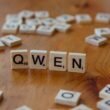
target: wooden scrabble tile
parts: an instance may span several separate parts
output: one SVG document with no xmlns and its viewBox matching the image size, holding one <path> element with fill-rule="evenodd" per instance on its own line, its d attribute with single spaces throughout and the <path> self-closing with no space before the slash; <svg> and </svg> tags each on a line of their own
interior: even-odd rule
<svg viewBox="0 0 110 110">
<path fill-rule="evenodd" d="M 83 104 L 81 104 L 76 107 L 70 110 L 93 110 L 93 109 Z"/>
<path fill-rule="evenodd" d="M 109 98 L 110 100 L 110 84 L 106 85 L 99 93 L 99 97 L 105 99 L 105 98 Z"/>
<path fill-rule="evenodd" d="M 66 31 L 70 30 L 71 27 L 73 27 L 69 24 L 63 23 L 59 23 L 55 24 L 55 28 L 57 31 L 64 32 L 68 32 Z"/>
<path fill-rule="evenodd" d="M 56 19 L 52 18 L 47 18 L 42 21 L 42 22 L 44 25 L 51 26 L 55 24 L 56 24 L 57 20 L 56 22 Z"/>
<path fill-rule="evenodd" d="M 80 98 L 81 94 L 80 92 L 70 91 L 64 90 L 60 90 L 55 98 L 55 103 L 65 105 L 72 106 L 76 106 Z"/>
<path fill-rule="evenodd" d="M 48 35 L 49 36 L 53 34 L 55 30 L 55 27 L 53 26 L 44 26 L 42 25 L 37 28 L 37 33 L 43 35 Z"/>
<path fill-rule="evenodd" d="M 5 45 L 0 39 L 0 50 L 4 50 L 5 49 Z"/>
<path fill-rule="evenodd" d="M 36 27 L 42 24 L 42 21 L 40 19 L 34 18 L 36 19 L 26 19 L 26 25 L 36 26 Z"/>
<path fill-rule="evenodd" d="M 30 34 L 28 33 L 35 33 L 36 29 L 36 26 L 34 25 L 30 25 L 23 24 L 21 25 L 20 26 L 19 31 L 20 33 L 24 33 L 24 34 L 26 33 Z"/>
<path fill-rule="evenodd" d="M 49 62 L 49 70 L 63 71 L 66 71 L 66 67 L 67 69 L 66 64 L 67 52 L 54 51 L 50 51 Z"/>
<path fill-rule="evenodd" d="M 24 19 L 29 18 L 30 18 L 34 16 L 34 13 L 32 11 L 26 10 L 24 10 L 19 13 L 20 18 L 26 18 Z"/>
<path fill-rule="evenodd" d="M 25 105 L 24 105 L 20 107 L 15 109 L 16 110 L 33 110 Z"/>
<path fill-rule="evenodd" d="M 96 35 L 106 37 L 110 37 L 110 28 L 97 28 L 94 30 Z"/>
<path fill-rule="evenodd" d="M 3 98 L 3 92 L 4 91 L 0 90 L 0 102 Z"/>
<path fill-rule="evenodd" d="M 28 51 L 26 50 L 13 50 L 10 52 L 11 64 L 11 68 L 14 69 L 24 69 L 28 68 Z"/>
<path fill-rule="evenodd" d="M 18 25 L 15 24 L 5 23 L 2 28 L 2 33 L 7 33 L 7 34 L 11 33 L 12 34 L 16 34 L 18 29 Z"/>
<path fill-rule="evenodd" d="M 76 15 L 75 19 L 76 17 L 76 22 L 79 23 L 84 24 L 93 22 L 92 21 L 92 17 L 88 14 L 78 14 L 80 15 Z"/>
<path fill-rule="evenodd" d="M 96 16 L 95 20 L 96 22 L 105 23 L 109 23 L 110 21 L 110 14 L 106 13 L 98 13 Z"/>
<path fill-rule="evenodd" d="M 100 46 L 106 43 L 107 42 L 107 38 L 96 35 L 91 35 L 87 37 L 86 36 L 85 41 L 86 43 L 91 44 L 96 46 Z"/>
<path fill-rule="evenodd" d="M 42 19 L 50 17 L 49 16 L 49 12 L 44 10 L 40 11 L 36 11 L 35 13 L 35 17 L 38 18 Z"/>
<path fill-rule="evenodd" d="M 86 54 L 80 53 L 69 53 L 68 58 L 68 71 L 71 72 L 85 73 L 86 71 Z"/>
<path fill-rule="evenodd" d="M 10 46 L 15 46 L 21 44 L 22 42 L 21 38 L 18 37 L 13 35 L 9 35 L 2 37 L 0 40 L 5 44 L 7 44 L 5 45 L 12 47 Z"/>
<path fill-rule="evenodd" d="M 33 69 L 46 69 L 47 67 L 47 51 L 43 50 L 31 50 L 30 53 L 30 68 Z"/>
<path fill-rule="evenodd" d="M 75 17 L 71 15 L 65 14 L 64 15 L 58 16 L 56 19 L 61 22 L 66 22 L 67 23 L 75 21 Z"/>
<path fill-rule="evenodd" d="M 97 104 L 97 108 L 101 110 L 110 110 L 110 99 L 106 99 L 99 101 Z"/>
</svg>

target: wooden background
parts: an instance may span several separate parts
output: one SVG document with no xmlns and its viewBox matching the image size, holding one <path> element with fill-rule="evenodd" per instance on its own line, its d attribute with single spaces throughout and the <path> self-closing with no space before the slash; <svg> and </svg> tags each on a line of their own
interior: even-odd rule
<svg viewBox="0 0 110 110">
<path fill-rule="evenodd" d="M 0 110 L 12 110 L 24 104 L 30 107 L 34 110 L 46 110 L 50 109 L 61 110 L 69 110 L 70 107 L 54 104 L 54 99 L 57 93 L 60 89 L 73 90 L 77 91 L 82 92 L 80 103 L 83 103 L 97 110 L 96 107 L 96 102 L 100 100 L 98 96 L 99 91 L 107 84 L 110 83 L 110 40 L 108 40 L 107 44 L 101 47 L 97 47 L 89 45 L 84 42 L 84 38 L 93 33 L 95 27 L 109 27 L 109 24 L 104 24 L 94 23 L 90 25 L 80 25 L 73 22 L 73 26 L 70 32 L 66 33 L 59 33 L 61 32 L 55 33 L 52 37 L 48 37 L 37 35 L 24 35 L 16 34 L 23 39 L 23 45 L 12 48 L 7 47 L 5 50 L 0 52 L 0 89 L 4 91 L 4 100 L 0 104 Z M 47 70 L 18 70 L 14 71 L 10 69 L 10 49 L 29 49 L 27 50 L 33 49 L 54 50 L 58 51 L 77 52 L 85 52 L 87 55 L 87 72 L 84 74 L 77 73 L 61 72 L 55 72 Z M 2 27 L 6 14 L 10 14 L 17 13 L 24 9 L 28 9 L 33 11 L 38 10 L 48 10 L 53 18 L 64 13 L 70 14 L 83 13 L 90 13 L 94 17 L 96 13 L 101 11 L 106 12 L 110 12 L 110 5 L 109 7 L 110 1 L 108 0 L 90 0 L 90 6 L 87 8 L 75 8 L 73 0 L 10 0 L 0 0 L 0 27 Z M 2 36 L 1 32 L 0 36 Z"/>
</svg>

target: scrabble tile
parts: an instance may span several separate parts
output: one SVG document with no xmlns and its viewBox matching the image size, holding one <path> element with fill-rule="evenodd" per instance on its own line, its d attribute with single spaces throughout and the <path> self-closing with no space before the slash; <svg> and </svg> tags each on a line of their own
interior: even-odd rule
<svg viewBox="0 0 110 110">
<path fill-rule="evenodd" d="M 55 103 L 65 105 L 72 106 L 76 106 L 80 98 L 81 94 L 80 92 L 70 91 L 64 90 L 60 90 L 55 98 Z"/>
<path fill-rule="evenodd" d="M 34 13 L 32 11 L 26 10 L 24 10 L 19 13 L 20 18 L 26 18 L 24 19 L 29 18 L 30 18 L 34 16 Z"/>
<path fill-rule="evenodd" d="M 95 20 L 96 22 L 105 23 L 109 23 L 110 21 L 110 14 L 106 13 L 98 13 L 96 16 Z"/>
<path fill-rule="evenodd" d="M 5 18 L 6 21 L 11 20 L 16 20 L 14 19 L 18 20 L 16 19 L 20 20 L 21 19 L 19 15 L 17 14 L 10 14 L 6 15 L 6 20 Z"/>
<path fill-rule="evenodd" d="M 106 37 L 110 37 L 110 28 L 97 28 L 94 30 L 96 35 Z"/>
<path fill-rule="evenodd" d="M 62 23 L 58 23 L 56 24 L 55 25 L 55 29 L 60 32 L 68 32 L 66 31 L 70 30 L 71 26 L 72 27 L 70 24 Z"/>
<path fill-rule="evenodd" d="M 7 34 L 11 33 L 12 34 L 16 34 L 18 29 L 18 25 L 14 24 L 11 24 L 7 23 L 3 25 L 2 29 L 2 33 L 7 33 Z"/>
<path fill-rule="evenodd" d="M 5 45 L 0 39 L 0 50 L 4 50 L 5 49 Z"/>
<path fill-rule="evenodd" d="M 30 34 L 28 33 L 35 33 L 36 29 L 36 26 L 34 25 L 30 25 L 23 24 L 21 25 L 20 26 L 19 31 L 20 33 L 24 33 L 24 34 L 26 33 Z"/>
<path fill-rule="evenodd" d="M 53 26 L 44 26 L 42 25 L 37 28 L 37 33 L 43 35 L 48 35 L 49 36 L 53 34 L 55 30 L 55 27 Z"/>
<path fill-rule="evenodd" d="M 36 26 L 36 27 L 42 24 L 42 21 L 40 19 L 34 18 L 36 19 L 26 19 L 26 25 Z"/>
<path fill-rule="evenodd" d="M 110 110 L 110 99 L 106 99 L 99 101 L 97 104 L 97 108 L 101 110 Z"/>
<path fill-rule="evenodd" d="M 42 22 L 44 25 L 51 26 L 55 24 L 56 24 L 57 21 L 53 18 L 47 18 L 42 21 Z"/>
<path fill-rule="evenodd" d="M 67 23 L 75 21 L 75 17 L 71 15 L 65 14 L 64 15 L 58 16 L 56 19 L 61 22 L 66 22 Z"/>
<path fill-rule="evenodd" d="M 68 58 L 68 72 L 72 72 L 85 73 L 86 71 L 86 54 L 80 53 L 69 53 Z"/>
<path fill-rule="evenodd" d="M 46 69 L 47 67 L 47 51 L 43 50 L 31 50 L 30 53 L 30 68 L 33 69 Z"/>
<path fill-rule="evenodd" d="M 33 110 L 25 105 L 24 105 L 20 107 L 15 109 L 16 110 Z"/>
<path fill-rule="evenodd" d="M 26 50 L 12 50 L 10 53 L 11 58 L 10 56 L 11 60 L 11 68 L 14 69 L 24 69 L 28 68 L 28 51 Z"/>
<path fill-rule="evenodd" d="M 49 70 L 62 71 L 66 71 L 67 67 L 66 66 L 67 61 L 66 63 L 67 53 L 68 52 L 54 51 L 50 51 L 49 60 Z"/>
<path fill-rule="evenodd" d="M 3 98 L 3 92 L 4 91 L 0 90 L 0 102 Z"/>
<path fill-rule="evenodd" d="M 83 104 L 80 104 L 80 105 L 70 110 L 93 110 L 93 109 Z"/>
<path fill-rule="evenodd" d="M 88 14 L 78 14 L 80 15 L 76 15 L 75 19 L 76 17 L 76 22 L 79 23 L 84 24 L 93 22 L 92 21 L 92 19 L 90 15 Z"/>
<path fill-rule="evenodd" d="M 106 85 L 99 93 L 99 97 L 105 99 L 105 98 L 109 98 L 110 100 L 110 84 Z"/>
<path fill-rule="evenodd" d="M 35 17 L 38 18 L 42 19 L 50 17 L 49 16 L 49 12 L 44 10 L 42 11 L 36 11 L 35 13 Z"/>
<path fill-rule="evenodd" d="M 91 44 L 96 46 L 100 46 L 106 43 L 107 42 L 107 38 L 96 35 L 91 35 L 87 37 L 86 36 L 85 41 L 86 43 Z"/>
<path fill-rule="evenodd" d="M 2 37 L 0 40 L 5 44 L 7 44 L 5 45 L 12 47 L 10 46 L 15 46 L 21 44 L 22 42 L 21 38 L 18 37 L 13 35 L 9 35 Z"/>
</svg>

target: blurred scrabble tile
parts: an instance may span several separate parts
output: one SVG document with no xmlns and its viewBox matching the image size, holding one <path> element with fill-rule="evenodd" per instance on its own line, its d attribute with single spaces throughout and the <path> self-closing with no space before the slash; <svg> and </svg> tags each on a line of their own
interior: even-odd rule
<svg viewBox="0 0 110 110">
<path fill-rule="evenodd" d="M 78 14 L 80 15 L 76 15 L 75 19 L 76 17 L 76 22 L 79 23 L 83 24 L 87 24 L 92 22 L 92 17 L 88 14 Z"/>
<path fill-rule="evenodd" d="M 110 99 L 106 99 L 99 101 L 97 104 L 97 108 L 101 110 L 110 110 Z"/>
<path fill-rule="evenodd" d="M 56 23 L 55 25 L 55 29 L 60 32 L 67 32 L 69 30 L 71 29 L 69 28 L 73 27 L 69 24 L 63 23 Z"/>
<path fill-rule="evenodd" d="M 47 51 L 45 50 L 31 50 L 30 53 L 30 68 L 33 69 L 46 69 L 47 67 Z"/>
<path fill-rule="evenodd" d="M 108 37 L 106 38 L 110 37 L 110 28 L 97 28 L 94 30 L 96 35 L 106 37 Z"/>
<path fill-rule="evenodd" d="M 81 104 L 76 107 L 70 110 L 93 110 L 93 109 L 83 104 Z"/>
<path fill-rule="evenodd" d="M 110 100 L 110 84 L 106 85 L 99 93 L 99 97 L 105 99 L 105 98 L 109 98 Z"/>
<path fill-rule="evenodd" d="M 76 106 L 80 98 L 81 94 L 80 92 L 70 91 L 64 90 L 60 90 L 55 98 L 55 103 L 65 105 L 72 106 Z"/>
<path fill-rule="evenodd" d="M 3 92 L 4 91 L 0 90 L 0 102 L 3 98 Z"/>
<path fill-rule="evenodd" d="M 11 69 L 27 69 L 28 67 L 28 51 L 26 50 L 12 50 L 10 51 L 11 65 Z"/>
<path fill-rule="evenodd" d="M 18 25 L 11 23 L 13 24 L 7 23 L 6 22 L 3 26 L 1 31 L 3 32 L 1 33 L 6 33 L 7 34 L 11 33 L 12 34 L 16 34 L 18 29 Z"/>
<path fill-rule="evenodd" d="M 54 51 L 50 51 L 49 62 L 49 70 L 62 71 L 66 71 L 67 67 L 66 66 L 67 61 L 66 63 L 67 53 L 68 52 Z"/>
<path fill-rule="evenodd" d="M 42 21 L 39 19 L 36 18 L 32 19 L 26 19 L 26 25 L 36 26 L 37 27 L 42 24 Z"/>
<path fill-rule="evenodd" d="M 33 25 L 22 24 L 21 26 L 20 24 L 19 31 L 21 33 L 25 33 L 23 34 L 28 33 L 28 34 L 31 33 L 35 33 L 36 29 L 36 27 L 37 26 Z"/>
<path fill-rule="evenodd" d="M 4 50 L 5 49 L 5 45 L 0 39 L 0 50 Z"/>
<path fill-rule="evenodd" d="M 60 16 L 59 16 L 56 18 L 58 21 L 67 23 L 75 21 L 75 17 L 71 15 L 65 14 Z"/>
<path fill-rule="evenodd" d="M 36 32 L 39 34 L 44 35 L 48 35 L 48 36 L 52 35 L 55 31 L 55 27 L 53 26 L 44 26 L 42 25 L 38 27 Z"/>
<path fill-rule="evenodd" d="M 50 17 L 49 16 L 49 12 L 44 10 L 40 11 L 36 11 L 35 13 L 35 17 L 38 18 L 42 19 Z"/>
<path fill-rule="evenodd" d="M 85 73 L 86 71 L 86 54 L 82 53 L 69 53 L 68 58 L 68 72 L 72 72 Z"/>
<path fill-rule="evenodd" d="M 106 13 L 98 13 L 96 16 L 95 20 L 96 22 L 105 23 L 109 23 L 110 21 L 110 14 Z"/>
<path fill-rule="evenodd" d="M 22 42 L 21 38 L 18 37 L 13 35 L 8 35 L 6 36 L 5 36 L 1 38 L 0 39 L 2 42 L 8 46 L 12 47 L 13 46 L 20 45 Z"/>
<path fill-rule="evenodd" d="M 16 110 L 32 110 L 32 109 L 25 105 L 24 105 L 20 107 L 15 109 Z"/>
<path fill-rule="evenodd" d="M 42 22 L 44 25 L 51 26 L 55 24 L 56 24 L 57 20 L 56 22 L 56 19 L 52 18 L 47 18 L 42 21 Z"/>
<path fill-rule="evenodd" d="M 97 46 L 100 46 L 106 43 L 107 42 L 107 38 L 96 35 L 91 35 L 87 37 L 86 36 L 85 41 L 86 43 Z"/>
<path fill-rule="evenodd" d="M 14 19 L 18 20 L 16 19 L 20 20 L 21 19 L 19 15 L 17 14 L 7 14 L 6 17 L 5 21 L 6 19 L 6 21 L 11 20 L 16 20 Z"/>
<path fill-rule="evenodd" d="M 26 10 L 24 10 L 20 12 L 19 15 L 20 18 L 26 18 L 24 19 L 29 18 L 30 18 L 34 16 L 34 13 L 32 11 Z"/>
</svg>

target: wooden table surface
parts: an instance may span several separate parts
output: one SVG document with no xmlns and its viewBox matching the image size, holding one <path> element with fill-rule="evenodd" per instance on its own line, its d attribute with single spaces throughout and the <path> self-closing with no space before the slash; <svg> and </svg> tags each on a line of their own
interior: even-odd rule
<svg viewBox="0 0 110 110">
<path fill-rule="evenodd" d="M 82 25 L 74 23 L 72 24 L 72 28 L 70 32 L 66 33 L 61 33 L 59 32 L 50 37 L 43 36 L 37 35 L 26 35 L 16 34 L 23 39 L 23 45 L 11 48 L 7 47 L 5 50 L 0 52 L 0 89 L 4 91 L 4 100 L 0 104 L 0 110 L 12 110 L 22 105 L 26 105 L 30 107 L 34 110 L 46 110 L 50 109 L 61 110 L 68 110 L 71 108 L 67 106 L 58 105 L 54 103 L 54 99 L 59 90 L 62 89 L 82 92 L 80 103 L 83 103 L 91 107 L 95 110 L 99 110 L 96 107 L 96 102 L 100 100 L 98 96 L 99 91 L 107 84 L 110 83 L 110 40 L 108 40 L 107 44 L 101 47 L 97 47 L 89 45 L 84 42 L 85 37 L 93 33 L 95 27 L 109 27 L 110 24 L 100 24 L 95 22 L 88 25 Z M 51 50 L 59 51 L 76 52 L 83 52 L 87 54 L 87 72 L 84 74 L 77 73 L 61 72 L 56 71 L 56 72 L 51 71 L 47 70 L 11 70 L 10 66 L 10 50 L 14 49 L 41 49 L 50 51 Z M 48 10 L 53 18 L 64 13 L 71 14 L 83 13 L 87 13 L 91 14 L 93 18 L 97 12 L 103 11 L 104 12 L 110 12 L 110 5 L 109 7 L 110 1 L 108 0 L 90 0 L 90 6 L 86 8 L 75 8 L 73 4 L 74 4 L 73 0 L 11 0 L 13 1 L 7 0 L 0 0 L 0 26 L 1 28 L 7 14 L 19 13 L 18 12 L 24 9 L 28 9 L 33 11 L 40 10 Z M 0 36 L 3 36 L 1 32 Z"/>
</svg>

